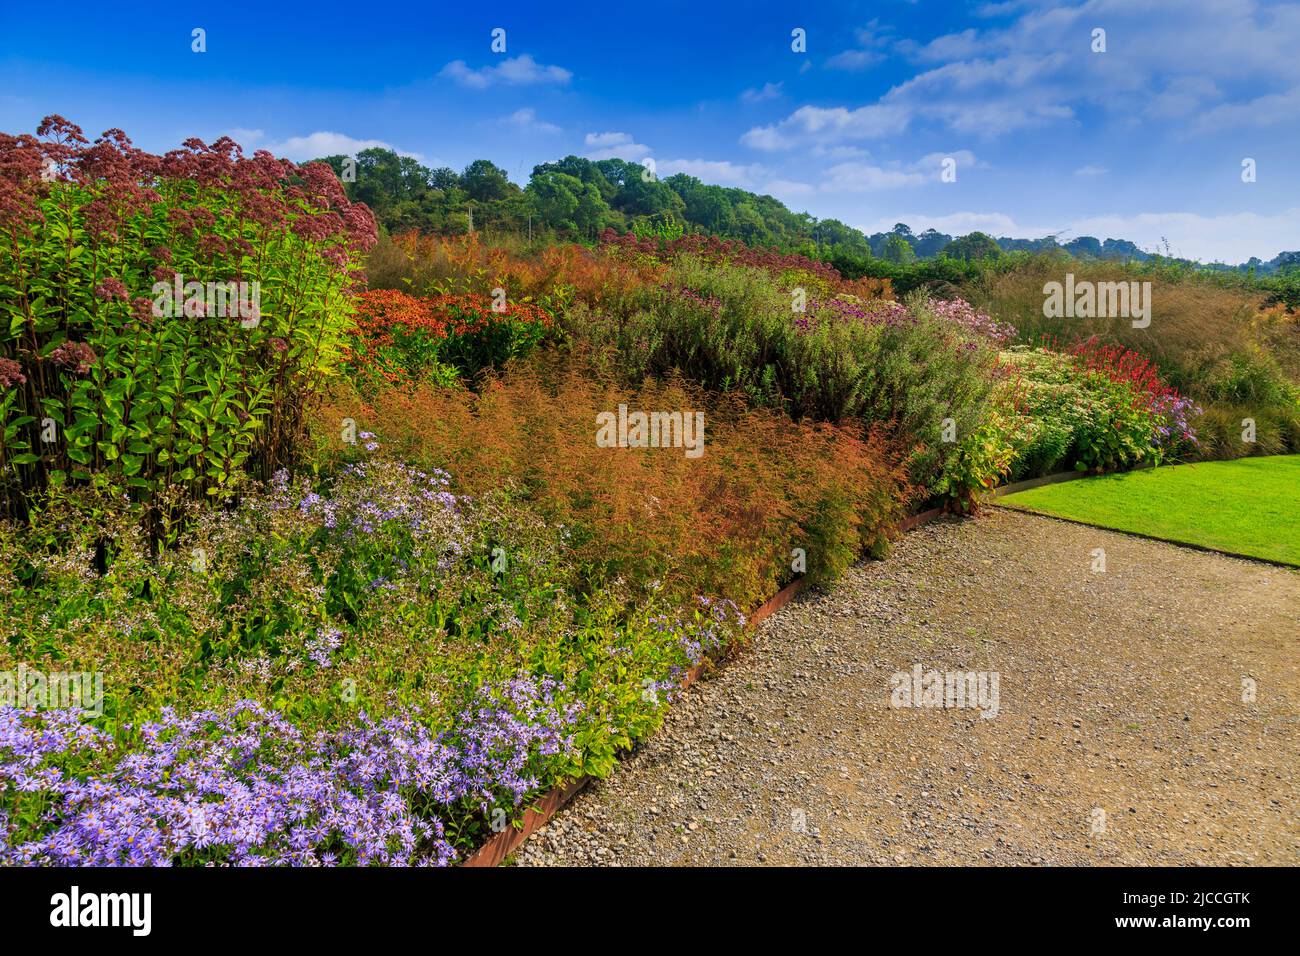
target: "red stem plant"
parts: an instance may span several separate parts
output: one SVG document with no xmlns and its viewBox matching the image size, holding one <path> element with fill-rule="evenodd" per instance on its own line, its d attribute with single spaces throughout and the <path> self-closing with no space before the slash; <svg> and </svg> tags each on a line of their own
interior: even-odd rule
<svg viewBox="0 0 1300 956">
<path fill-rule="evenodd" d="M 291 464 L 306 399 L 338 364 L 351 322 L 350 294 L 363 252 L 376 241 L 375 221 L 365 206 L 350 203 L 327 164 L 295 165 L 259 150 L 251 159 L 228 137 L 208 145 L 194 138 L 162 157 L 136 149 L 121 130 L 110 130 L 92 144 L 70 121 L 51 115 L 33 135 L 0 135 L 0 509 L 23 517 L 33 495 L 52 483 L 123 487 L 137 501 L 149 501 L 165 489 L 199 497 L 224 497 L 237 474 L 250 467 L 263 476 Z M 241 300 L 233 318 L 213 290 L 233 290 L 242 282 L 259 307 Z M 167 292 L 179 278 L 185 294 L 178 303 Z"/>
</svg>

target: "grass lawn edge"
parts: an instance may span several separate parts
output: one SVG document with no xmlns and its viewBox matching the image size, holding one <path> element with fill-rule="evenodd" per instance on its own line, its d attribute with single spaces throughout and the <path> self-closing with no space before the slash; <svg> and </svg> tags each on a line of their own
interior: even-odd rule
<svg viewBox="0 0 1300 956">
<path fill-rule="evenodd" d="M 1300 562 L 1292 562 L 1248 554 L 1158 535 L 1128 530 L 1097 522 L 1069 517 L 1021 504 L 1009 504 L 995 501 L 988 503 L 990 507 L 1005 509 L 1113 532 L 1137 538 L 1165 543 L 1203 552 L 1222 555 L 1239 559 L 1262 563 L 1291 570 L 1300 570 Z"/>
</svg>

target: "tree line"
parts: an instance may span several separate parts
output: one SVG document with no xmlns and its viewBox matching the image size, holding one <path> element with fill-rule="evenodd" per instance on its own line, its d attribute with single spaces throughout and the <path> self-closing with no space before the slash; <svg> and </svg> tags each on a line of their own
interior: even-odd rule
<svg viewBox="0 0 1300 956">
<path fill-rule="evenodd" d="M 1036 239 L 995 238 L 979 231 L 958 238 L 930 228 L 916 235 L 906 224 L 869 235 L 836 219 L 823 219 L 791 211 L 775 197 L 711 184 L 682 173 L 659 179 L 640 164 L 616 158 L 593 160 L 573 155 L 534 167 L 526 186 L 513 182 L 503 170 L 487 159 L 476 159 L 459 172 L 448 167 L 431 168 L 386 148 L 368 148 L 351 157 L 336 155 L 324 158 L 344 183 L 349 200 L 366 203 L 391 234 L 414 229 L 425 233 L 457 234 L 475 230 L 504 231 L 584 241 L 595 240 L 604 230 L 650 232 L 682 230 L 741 240 L 751 246 L 767 246 L 849 265 L 875 259 L 899 265 L 937 257 L 974 262 L 1013 252 L 1050 252 L 1058 249 L 1076 257 L 1141 262 L 1156 259 L 1198 266 L 1194 262 L 1143 250 L 1130 241 L 1082 236 L 1060 244 L 1054 235 Z M 1199 266 L 1264 275 L 1300 266 L 1300 252 L 1284 252 L 1267 262 L 1254 258 L 1239 266 Z"/>
</svg>

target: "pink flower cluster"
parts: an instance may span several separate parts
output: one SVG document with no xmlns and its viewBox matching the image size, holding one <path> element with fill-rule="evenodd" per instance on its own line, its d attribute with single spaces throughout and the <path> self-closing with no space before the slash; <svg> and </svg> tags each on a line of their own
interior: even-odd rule
<svg viewBox="0 0 1300 956">
<path fill-rule="evenodd" d="M 261 149 L 246 159 L 238 143 L 225 136 L 210 145 L 198 139 L 188 139 L 181 148 L 159 156 L 135 148 L 122 130 L 110 129 L 90 146 L 80 127 L 54 114 L 39 124 L 37 136 L 0 134 L 0 230 L 29 234 L 43 219 L 38 202 L 58 182 L 74 182 L 90 190 L 96 197 L 83 207 L 89 232 L 106 242 L 117 242 L 122 226 L 135 215 L 149 213 L 172 184 L 184 182 L 230 192 L 243 219 L 271 228 L 288 222 L 297 236 L 318 241 L 342 238 L 325 253 L 341 262 L 351 250 L 366 250 L 378 240 L 374 216 L 366 206 L 350 202 L 332 169 L 322 162 L 299 166 Z M 173 208 L 170 213 L 171 225 L 184 236 L 200 232 L 209 253 L 253 252 L 246 239 L 235 239 L 236 250 L 218 236 L 205 234 L 216 222 L 210 209 Z M 96 290 L 104 298 L 120 298 L 115 287 L 106 283 Z"/>
<path fill-rule="evenodd" d="M 48 360 L 56 366 L 79 375 L 87 374 L 94 366 L 97 361 L 97 356 L 92 347 L 84 342 L 66 341 L 55 348 L 48 356 Z"/>
<path fill-rule="evenodd" d="M 999 322 L 989 315 L 977 309 L 961 298 L 949 300 L 930 300 L 929 307 L 934 315 L 998 345 L 1003 345 L 1013 340 L 1018 334 L 1017 328 L 1009 324 Z"/>
</svg>

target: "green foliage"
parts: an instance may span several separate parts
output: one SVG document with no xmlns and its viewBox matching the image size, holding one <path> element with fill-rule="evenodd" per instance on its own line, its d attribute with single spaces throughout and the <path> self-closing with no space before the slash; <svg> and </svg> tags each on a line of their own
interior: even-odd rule
<svg viewBox="0 0 1300 956">
<path fill-rule="evenodd" d="M 608 774 L 617 755 L 658 727 L 680 675 L 703 655 L 738 639 L 737 617 L 725 602 L 675 607 L 643 583 L 590 582 L 571 559 L 564 529 L 544 522 L 505 490 L 473 500 L 452 496 L 444 474 L 424 474 L 388 458 L 362 457 L 319 486 L 279 476 L 268 488 L 245 482 L 237 507 L 194 510 L 181 536 L 152 557 L 132 509 L 119 497 L 87 489 L 51 491 L 25 527 L 0 523 L 0 586 L 6 587 L 6 641 L 0 644 L 0 667 L 104 672 L 104 715 L 96 724 L 129 747 L 139 724 L 168 706 L 185 713 L 251 699 L 272 707 L 305 729 L 347 725 L 360 710 L 377 717 L 416 704 L 434 731 L 446 729 L 476 688 L 527 674 L 564 681 L 561 705 L 581 705 L 573 753 L 545 762 L 542 784 L 584 773 Z M 481 809 L 469 808 L 459 826 L 482 827 Z M 111 542 L 98 574 L 93 567 L 97 541 Z"/>
<path fill-rule="evenodd" d="M 948 448 L 940 441 L 943 419 L 954 418 L 962 435 L 975 430 L 991 386 L 988 375 L 994 353 L 933 316 L 919 300 L 909 309 L 895 303 L 861 303 L 849 297 L 809 301 L 806 314 L 791 311 L 791 285 L 760 270 L 683 258 L 673 264 L 669 282 L 646 298 L 642 308 L 625 320 L 613 321 L 580 309 L 571 313 L 568 335 L 617 350 L 620 370 L 632 380 L 678 372 L 710 389 L 741 391 L 755 404 L 783 409 L 795 418 L 836 421 L 855 419 L 888 427 L 911 449 L 910 474 L 916 484 L 927 487 L 940 472 Z"/>
<path fill-rule="evenodd" d="M 678 222 L 669 214 L 659 220 L 642 219 L 633 222 L 630 232 L 639 239 L 656 239 L 662 242 L 672 242 L 681 238 L 684 234 L 684 226 Z"/>
<path fill-rule="evenodd" d="M 596 186 L 561 172 L 551 172 L 540 176 L 534 176 L 526 192 L 541 220 L 555 229 L 585 236 L 594 235 L 610 221 L 610 208 Z"/>
<path fill-rule="evenodd" d="M 190 155 L 210 165 L 201 177 L 166 173 L 152 180 L 152 192 L 140 192 L 136 179 L 55 179 L 32 197 L 44 221 L 40 229 L 13 228 L 0 257 L 0 354 L 17 362 L 27 383 L 0 398 L 0 467 L 8 513 L 23 515 L 27 497 L 47 485 L 94 483 L 125 488 L 136 500 L 146 501 L 174 485 L 192 496 L 226 497 L 240 472 L 254 466 L 264 474 L 291 462 L 305 397 L 333 371 L 347 337 L 352 308 L 348 292 L 360 248 L 336 210 L 352 215 L 334 178 L 322 166 L 302 171 L 275 161 L 252 172 L 258 161 L 231 160 L 215 149 Z M 368 216 L 357 211 L 357 229 L 374 228 Z M 117 147 L 129 162 L 144 162 L 127 147 Z"/>
<path fill-rule="evenodd" d="M 1022 426 L 1013 410 L 990 403 L 985 417 L 976 428 L 958 443 L 955 452 L 944 461 L 943 469 L 934 486 L 934 494 L 954 509 L 970 511 L 978 504 L 977 493 L 996 487 L 1011 471 L 1016 452 L 1017 431 Z"/>
<path fill-rule="evenodd" d="M 1002 255 L 1002 250 L 994 239 L 986 234 L 978 231 L 952 241 L 942 250 L 942 256 L 967 261 L 990 258 L 996 258 Z"/>
<path fill-rule="evenodd" d="M 916 261 L 916 255 L 911 245 L 900 236 L 894 235 L 888 238 L 882 252 L 882 258 L 891 263 L 903 265 Z"/>
<path fill-rule="evenodd" d="M 1021 419 L 1015 429 L 1015 459 L 1010 471 L 1013 481 L 1063 470 L 1108 471 L 1161 461 L 1162 451 L 1156 439 L 1158 422 L 1132 387 L 1101 374 L 1081 368 L 1071 357 L 1043 349 L 1006 351 L 1002 357 L 1014 371 L 1014 377 L 1001 387 L 1000 401 L 1016 409 Z"/>
</svg>

